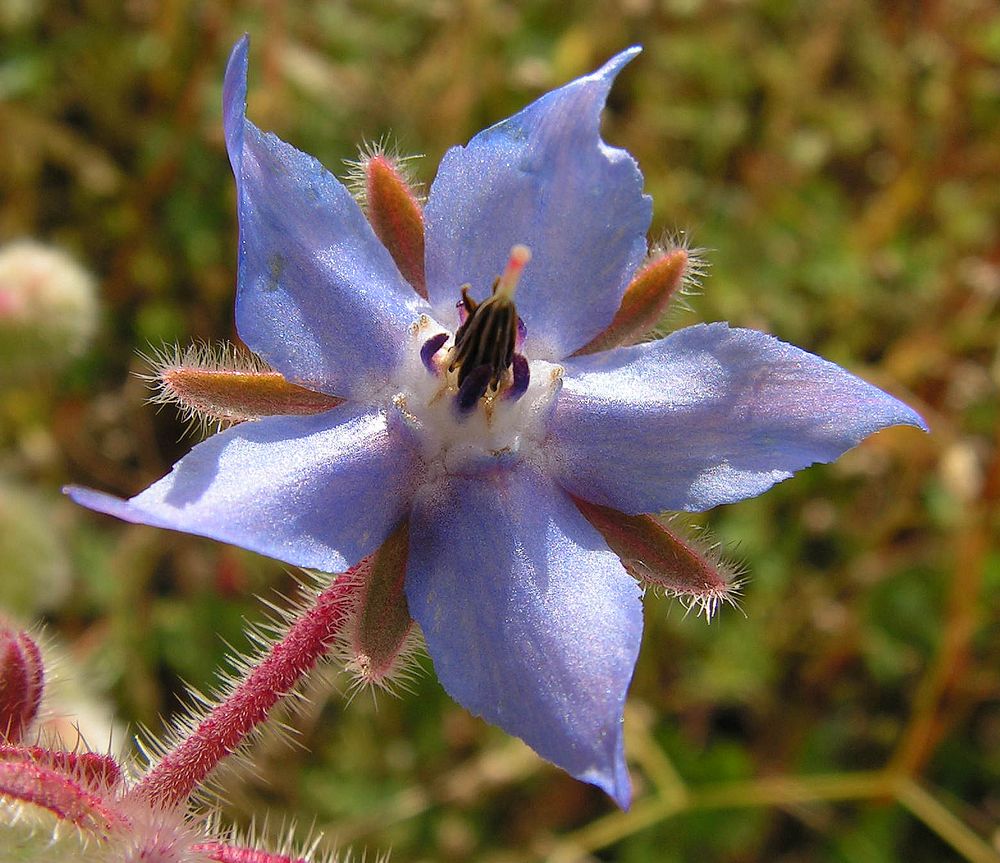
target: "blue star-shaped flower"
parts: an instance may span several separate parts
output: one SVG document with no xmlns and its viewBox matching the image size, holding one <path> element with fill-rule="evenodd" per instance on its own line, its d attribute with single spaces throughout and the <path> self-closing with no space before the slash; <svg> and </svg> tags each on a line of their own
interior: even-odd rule
<svg viewBox="0 0 1000 863">
<path fill-rule="evenodd" d="M 70 491 L 77 502 L 127 520 L 213 537 L 307 568 L 340 573 L 374 550 L 407 518 L 410 526 L 405 592 L 444 688 L 461 704 L 519 737 L 574 776 L 598 785 L 625 807 L 631 792 L 623 754 L 622 714 L 643 630 L 639 587 L 572 497 L 631 514 L 676 510 L 697 511 L 754 496 L 807 465 L 834 460 L 869 434 L 895 424 L 925 425 L 911 408 L 829 362 L 758 332 L 716 324 L 688 327 L 656 342 L 572 356 L 607 327 L 646 251 L 651 205 L 634 159 L 600 139 L 600 113 L 613 80 L 639 49 L 631 49 L 445 154 L 425 209 L 427 301 L 409 285 L 348 191 L 316 161 L 245 119 L 247 38 L 232 51 L 224 86 L 225 137 L 237 183 L 240 230 L 237 323 L 242 339 L 290 381 L 347 400 L 332 410 L 310 416 L 272 416 L 231 428 L 198 445 L 165 477 L 128 502 L 83 488 Z"/>
</svg>

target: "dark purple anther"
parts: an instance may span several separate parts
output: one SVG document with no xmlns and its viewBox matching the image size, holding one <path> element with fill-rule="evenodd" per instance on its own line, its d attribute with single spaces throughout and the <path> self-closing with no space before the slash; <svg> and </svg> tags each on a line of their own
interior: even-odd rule
<svg viewBox="0 0 1000 863">
<path fill-rule="evenodd" d="M 485 364 L 477 367 L 468 374 L 459 389 L 456 400 L 459 410 L 463 413 L 467 413 L 475 407 L 479 400 L 485 393 L 489 385 L 492 373 L 492 366 Z"/>
<path fill-rule="evenodd" d="M 433 362 L 433 358 L 448 339 L 448 334 L 443 332 L 432 337 L 425 342 L 421 348 L 420 353 L 421 359 L 426 368 L 433 374 L 438 374 L 438 370 Z"/>
<path fill-rule="evenodd" d="M 519 351 L 522 349 L 526 336 L 526 327 L 520 316 L 518 316 L 515 343 L 515 350 Z"/>
<path fill-rule="evenodd" d="M 512 372 L 513 378 L 511 387 L 505 392 L 505 397 L 511 400 L 517 400 L 523 396 L 527 389 L 530 381 L 530 371 L 528 362 L 525 356 L 519 353 L 515 353 L 512 362 Z"/>
</svg>

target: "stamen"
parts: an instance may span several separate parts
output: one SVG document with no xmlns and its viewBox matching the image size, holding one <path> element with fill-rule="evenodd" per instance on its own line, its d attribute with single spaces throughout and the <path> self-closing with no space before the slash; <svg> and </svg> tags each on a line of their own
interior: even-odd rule
<svg viewBox="0 0 1000 863">
<path fill-rule="evenodd" d="M 512 383 L 510 388 L 505 392 L 505 397 L 513 401 L 520 399 L 527 390 L 530 382 L 530 370 L 528 362 L 524 355 L 515 352 L 512 363 Z"/>
<path fill-rule="evenodd" d="M 457 405 L 461 413 L 466 413 L 472 410 L 486 392 L 490 384 L 492 371 L 490 365 L 480 365 L 467 374 L 460 386 L 457 398 Z"/>
<path fill-rule="evenodd" d="M 495 285 L 493 292 L 494 296 L 503 297 L 509 300 L 513 300 L 522 272 L 526 264 L 531 260 L 532 254 L 530 248 L 522 244 L 518 244 L 512 247 L 505 270 Z"/>
<path fill-rule="evenodd" d="M 448 333 L 439 333 L 426 341 L 422 346 L 420 352 L 421 359 L 427 370 L 436 375 L 440 372 L 434 361 L 434 357 L 448 339 Z"/>
<path fill-rule="evenodd" d="M 512 248 L 504 273 L 494 283 L 492 295 L 479 304 L 469 296 L 469 286 L 463 286 L 459 310 L 468 313 L 456 333 L 448 367 L 449 372 L 458 371 L 459 400 L 462 410 L 470 410 L 486 392 L 496 393 L 504 382 L 513 363 L 520 321 L 513 298 L 522 270 L 532 256 L 527 246 L 517 245 Z M 475 383 L 468 388 L 464 386 L 471 375 L 475 377 Z M 485 373 L 485 384 L 479 381 Z"/>
</svg>

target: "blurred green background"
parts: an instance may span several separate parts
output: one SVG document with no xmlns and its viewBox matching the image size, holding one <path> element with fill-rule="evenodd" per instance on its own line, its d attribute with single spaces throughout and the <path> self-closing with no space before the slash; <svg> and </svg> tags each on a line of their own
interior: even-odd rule
<svg viewBox="0 0 1000 863">
<path fill-rule="evenodd" d="M 748 570 L 741 612 L 728 607 L 709 625 L 669 599 L 647 596 L 647 633 L 631 693 L 627 738 L 638 802 L 628 816 L 452 703 L 428 671 L 403 698 L 346 698 L 346 678 L 318 684 L 295 748 L 267 739 L 253 751 L 256 770 L 224 777 L 226 820 L 315 825 L 330 841 L 405 861 L 891 861 L 996 860 L 1000 841 L 1000 511 L 1000 308 L 1000 8 L 988 0 L 791 2 L 388 0 L 378 3 L 191 0 L 0 0 L 0 243 L 27 237 L 57 245 L 94 276 L 99 302 L 98 334 L 84 351 L 63 330 L 56 342 L 0 357 L 0 603 L 23 621 L 41 620 L 67 656 L 61 672 L 82 684 L 88 704 L 68 696 L 66 712 L 111 710 L 123 724 L 157 726 L 177 708 L 183 683 L 209 688 L 230 643 L 243 648 L 242 625 L 263 615 L 255 595 L 293 590 L 286 566 L 209 541 L 115 522 L 75 508 L 58 493 L 68 480 L 130 495 L 161 475 L 196 441 L 172 412 L 148 407 L 137 352 L 165 342 L 232 339 L 236 220 L 218 107 L 226 55 L 241 32 L 252 34 L 249 115 L 342 175 L 358 144 L 392 135 L 426 184 L 445 149 L 635 42 L 646 50 L 619 78 L 606 113 L 605 136 L 637 156 L 655 201 L 654 234 L 684 231 L 712 264 L 702 292 L 668 320 L 669 328 L 716 318 L 760 328 L 838 362 L 913 404 L 930 421 L 932 436 L 904 428 L 885 431 L 831 466 L 815 466 L 762 498 L 696 517 Z M 70 307 L 61 326 L 90 329 L 85 304 Z"/>
</svg>

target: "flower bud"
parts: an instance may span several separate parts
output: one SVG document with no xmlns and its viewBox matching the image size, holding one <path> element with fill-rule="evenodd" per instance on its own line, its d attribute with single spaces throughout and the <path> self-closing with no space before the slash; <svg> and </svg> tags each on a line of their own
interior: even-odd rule
<svg viewBox="0 0 1000 863">
<path fill-rule="evenodd" d="M 18 632 L 0 623 L 0 739 L 9 743 L 19 743 L 30 730 L 37 716 L 44 689 L 44 670 L 40 652 L 34 640 L 25 632 Z"/>
<path fill-rule="evenodd" d="M 0 798 L 8 798 L 48 810 L 61 820 L 73 824 L 81 830 L 99 837 L 105 837 L 119 821 L 119 816 L 101 795 L 92 791 L 76 777 L 41 763 L 30 761 L 0 761 Z"/>
<path fill-rule="evenodd" d="M 82 353 L 90 344 L 97 328 L 98 311 L 94 282 L 91 276 L 61 250 L 30 240 L 20 240 L 0 248 L 0 383 L 19 381 L 23 376 L 59 367 Z"/>
</svg>

